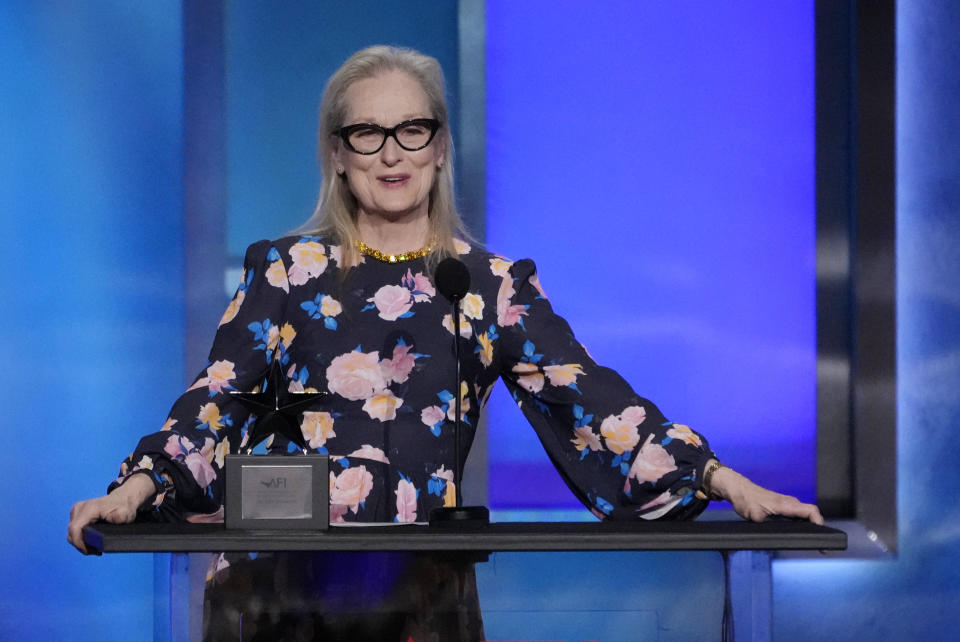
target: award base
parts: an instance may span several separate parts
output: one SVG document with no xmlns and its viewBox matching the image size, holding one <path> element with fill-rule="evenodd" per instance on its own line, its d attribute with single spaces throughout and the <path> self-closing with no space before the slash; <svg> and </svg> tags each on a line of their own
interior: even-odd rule
<svg viewBox="0 0 960 642">
<path fill-rule="evenodd" d="M 225 457 L 226 491 L 224 506 L 225 528 L 230 529 L 326 530 L 329 526 L 329 458 L 325 455 L 242 455 L 232 454 Z"/>
<path fill-rule="evenodd" d="M 484 506 L 461 506 L 457 507 L 451 507 L 435 508 L 430 511 L 429 518 L 430 526 L 452 527 L 454 528 L 483 526 L 489 524 L 489 510 Z"/>
</svg>

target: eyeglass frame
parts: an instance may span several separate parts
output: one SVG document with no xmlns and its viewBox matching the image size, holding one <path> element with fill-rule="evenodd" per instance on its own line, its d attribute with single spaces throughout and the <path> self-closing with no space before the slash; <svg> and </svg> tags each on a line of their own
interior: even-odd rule
<svg viewBox="0 0 960 642">
<path fill-rule="evenodd" d="M 443 124 L 439 120 L 431 118 L 416 118 L 403 121 L 393 127 L 388 128 L 372 123 L 357 123 L 344 126 L 332 132 L 331 135 L 338 136 L 342 139 L 347 149 L 354 153 L 362 155 L 372 155 L 381 151 L 388 137 L 393 137 L 399 147 L 407 151 L 418 151 L 428 147 Z M 353 147 L 349 140 L 350 134 L 359 128 L 370 128 L 381 131 L 382 137 L 381 143 L 375 150 L 368 152 L 362 152 Z M 405 146 L 396 135 L 397 130 L 414 123 L 422 124 L 430 128 L 430 136 L 424 144 L 418 147 L 412 148 Z"/>
</svg>

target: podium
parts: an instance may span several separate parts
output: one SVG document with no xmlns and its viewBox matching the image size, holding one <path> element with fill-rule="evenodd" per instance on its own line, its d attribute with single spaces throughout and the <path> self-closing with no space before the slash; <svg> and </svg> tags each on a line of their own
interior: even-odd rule
<svg viewBox="0 0 960 642">
<path fill-rule="evenodd" d="M 221 552 L 318 551 L 350 553 L 388 551 L 409 551 L 463 555 L 472 560 L 490 560 L 489 564 L 478 564 L 478 584 L 487 573 L 491 584 L 524 583 L 524 568 L 580 565 L 580 587 L 550 587 L 548 582 L 534 591 L 556 590 L 568 595 L 581 589 L 588 602 L 590 580 L 583 575 L 594 571 L 615 577 L 602 579 L 623 592 L 633 578 L 642 578 L 642 563 L 630 572 L 618 573 L 631 553 L 680 551 L 722 554 L 723 575 L 706 594 L 717 593 L 724 606 L 725 625 L 734 640 L 771 640 L 771 556 L 778 551 L 835 551 L 847 548 L 846 532 L 797 521 L 777 521 L 758 524 L 740 521 L 699 521 L 695 522 L 593 522 L 589 523 L 525 522 L 492 523 L 470 529 L 409 525 L 337 527 L 322 532 L 265 530 L 259 531 L 226 530 L 222 524 L 95 524 L 83 530 L 87 547 L 99 553 L 164 552 L 174 553 L 172 568 L 181 570 L 171 578 L 171 595 L 189 593 L 188 553 Z M 516 599 L 491 598 L 498 608 L 488 608 L 483 586 L 479 589 L 488 639 L 535 640 L 558 639 L 610 639 L 591 630 L 586 637 L 559 638 L 556 632 L 532 637 L 508 633 L 509 637 L 494 635 L 487 621 L 506 602 L 514 603 Z M 520 606 L 502 616 L 507 627 L 528 623 L 536 609 L 525 610 Z M 640 610 L 635 620 L 656 631 L 658 613 Z M 558 608 L 546 617 L 561 627 L 569 609 Z M 172 639 L 191 639 L 187 626 L 173 625 Z M 552 596 L 534 595 L 538 604 L 561 604 L 563 595 Z M 721 622 L 719 617 L 715 624 L 719 641 Z M 692 609 L 689 617 L 698 617 Z"/>
</svg>

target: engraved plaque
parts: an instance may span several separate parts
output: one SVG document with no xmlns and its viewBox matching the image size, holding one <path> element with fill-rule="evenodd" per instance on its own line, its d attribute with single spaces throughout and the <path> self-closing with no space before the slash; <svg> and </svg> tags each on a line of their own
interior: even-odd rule
<svg viewBox="0 0 960 642">
<path fill-rule="evenodd" d="M 285 465 L 269 465 L 247 464 L 241 466 L 242 519 L 308 519 L 312 517 L 312 468 L 308 463 Z"/>
<path fill-rule="evenodd" d="M 226 460 L 226 483 L 225 516 L 226 527 L 230 529 L 307 529 L 320 530 L 328 528 L 328 457 L 324 455 L 227 455 Z"/>
</svg>

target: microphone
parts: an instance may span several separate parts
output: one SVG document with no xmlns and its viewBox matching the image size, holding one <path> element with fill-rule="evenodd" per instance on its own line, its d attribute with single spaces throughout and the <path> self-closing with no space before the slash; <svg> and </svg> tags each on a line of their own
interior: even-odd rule
<svg viewBox="0 0 960 642">
<path fill-rule="evenodd" d="M 430 525 L 476 525 L 489 523 L 489 510 L 483 506 L 462 507 L 461 488 L 462 484 L 461 457 L 461 370 L 460 347 L 460 316 L 459 303 L 467 293 L 470 285 L 470 273 L 465 264 L 456 258 L 448 257 L 439 263 L 434 274 L 434 282 L 438 291 L 453 305 L 453 336 L 456 367 L 456 383 L 454 387 L 455 447 L 454 471 L 456 506 L 435 508 L 430 512 Z"/>
<path fill-rule="evenodd" d="M 440 293 L 453 304 L 465 296 L 469 288 L 471 279 L 469 271 L 463 262 L 453 257 L 448 257 L 441 261 L 435 270 L 435 284 Z"/>
</svg>

